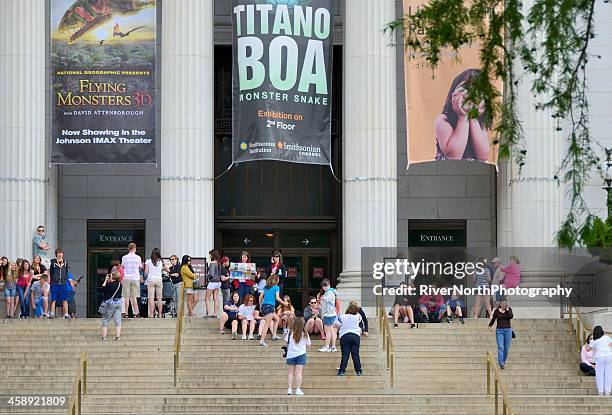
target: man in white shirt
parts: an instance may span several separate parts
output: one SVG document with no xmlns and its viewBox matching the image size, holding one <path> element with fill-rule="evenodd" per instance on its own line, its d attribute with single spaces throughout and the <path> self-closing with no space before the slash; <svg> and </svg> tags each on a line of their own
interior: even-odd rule
<svg viewBox="0 0 612 415">
<path fill-rule="evenodd" d="M 132 303 L 132 312 L 135 318 L 138 318 L 139 314 L 138 302 L 137 300 L 140 296 L 140 283 L 142 282 L 142 278 L 140 274 L 140 270 L 142 267 L 142 260 L 140 256 L 136 254 L 136 244 L 131 242 L 128 246 L 128 254 L 123 256 L 121 264 L 124 270 L 124 275 L 122 287 L 122 296 L 124 303 L 124 311 L 127 316 L 129 309 L 129 304 Z"/>
</svg>

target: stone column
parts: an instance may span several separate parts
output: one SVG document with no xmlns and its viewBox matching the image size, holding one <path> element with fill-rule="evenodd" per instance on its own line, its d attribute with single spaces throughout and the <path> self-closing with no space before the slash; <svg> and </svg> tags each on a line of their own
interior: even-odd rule
<svg viewBox="0 0 612 415">
<path fill-rule="evenodd" d="M 397 165 L 396 49 L 390 43 L 390 38 L 383 32 L 384 26 L 396 17 L 394 0 L 352 0 L 345 3 L 344 42 L 344 70 L 343 195 L 343 270 L 340 277 L 339 296 L 345 299 L 361 299 L 361 247 L 395 247 L 397 243 Z"/>
<path fill-rule="evenodd" d="M 45 222 L 45 79 L 45 6 L 38 0 L 8 0 L 0 3 L 0 91 L 2 91 L 2 109 L 0 113 L 0 217 L 2 221 L 2 230 L 0 234 L 0 255 L 5 255 L 13 262 L 17 257 L 32 258 L 32 237 L 37 226 Z"/>
<path fill-rule="evenodd" d="M 162 12 L 162 48 L 161 69 L 162 73 L 161 150 L 161 248 L 164 255 L 176 254 L 180 257 L 185 254 L 197 257 L 205 257 L 214 244 L 214 146 L 213 133 L 214 111 L 214 43 L 213 39 L 214 15 L 212 0 L 174 0 L 164 2 Z"/>
</svg>

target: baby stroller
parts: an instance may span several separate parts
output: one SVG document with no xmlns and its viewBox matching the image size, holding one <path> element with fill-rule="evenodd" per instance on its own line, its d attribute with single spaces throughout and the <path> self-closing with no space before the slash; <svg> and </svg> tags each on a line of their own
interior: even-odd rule
<svg viewBox="0 0 612 415">
<path fill-rule="evenodd" d="M 163 282 L 162 293 L 162 300 L 163 304 L 162 309 L 162 318 L 165 318 L 170 312 L 171 316 L 176 316 L 176 306 L 173 300 L 173 285 L 169 276 L 164 275 L 162 278 Z M 148 316 L 148 294 L 146 284 L 141 284 L 141 294 L 139 308 L 141 316 Z M 157 313 L 157 306 L 154 310 L 155 316 Z"/>
</svg>

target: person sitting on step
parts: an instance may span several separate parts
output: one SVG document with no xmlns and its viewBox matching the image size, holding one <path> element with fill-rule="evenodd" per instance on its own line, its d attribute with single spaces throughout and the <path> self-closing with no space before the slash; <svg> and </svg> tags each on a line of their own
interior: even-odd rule
<svg viewBox="0 0 612 415">
<path fill-rule="evenodd" d="M 439 322 L 442 318 L 446 312 L 446 306 L 442 295 L 423 295 L 419 300 L 419 309 L 425 317 L 427 322 Z"/>
<path fill-rule="evenodd" d="M 389 313 L 389 315 L 393 317 L 394 321 L 394 328 L 398 328 L 399 319 L 402 318 L 404 323 L 410 323 L 410 328 L 414 328 L 415 324 L 414 313 L 411 305 L 409 296 L 405 295 L 397 295 L 394 300 L 394 304 Z"/>
<path fill-rule="evenodd" d="M 324 340 L 325 339 L 325 335 L 323 326 L 323 322 L 321 318 L 320 307 L 318 303 L 316 298 L 311 296 L 309 299 L 309 304 L 304 310 L 303 314 L 305 321 L 306 319 L 305 330 L 310 334 L 314 334 L 318 333 L 321 335 L 321 339 Z"/>
<path fill-rule="evenodd" d="M 460 323 L 463 324 L 465 323 L 463 316 L 463 312 L 462 308 L 465 307 L 464 302 L 460 299 L 458 294 L 453 293 L 450 299 L 447 301 L 446 306 L 447 315 L 446 319 L 448 323 L 452 323 L 452 316 L 455 315 L 460 318 Z"/>
<path fill-rule="evenodd" d="M 245 295 L 244 303 L 238 308 L 238 318 L 241 322 L 242 330 L 242 340 L 247 340 L 247 329 L 248 331 L 248 340 L 254 340 L 254 332 L 256 324 L 255 313 L 254 296 L 250 294 Z"/>
<path fill-rule="evenodd" d="M 581 357 L 580 370 L 587 375 L 592 376 L 596 376 L 596 371 L 594 362 L 592 349 L 590 345 L 593 336 L 590 333 L 587 338 L 586 343 L 582 346 L 581 351 Z"/>
<path fill-rule="evenodd" d="M 232 333 L 232 340 L 235 340 L 237 336 L 238 322 L 238 313 L 240 305 L 240 298 L 239 293 L 236 291 L 232 293 L 229 302 L 224 305 L 224 311 L 220 319 L 219 334 L 224 334 L 224 327 L 231 329 Z"/>
<path fill-rule="evenodd" d="M 283 334 L 286 334 L 292 324 L 295 317 L 295 310 L 291 303 L 291 299 L 288 295 L 284 295 L 283 299 L 288 305 L 279 305 L 277 308 L 277 315 L 279 318 L 279 327 L 283 329 Z"/>
</svg>

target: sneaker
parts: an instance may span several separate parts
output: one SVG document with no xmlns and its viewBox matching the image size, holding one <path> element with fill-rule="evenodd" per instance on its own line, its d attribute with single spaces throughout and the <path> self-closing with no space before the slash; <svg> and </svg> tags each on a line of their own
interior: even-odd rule
<svg viewBox="0 0 612 415">
<path fill-rule="evenodd" d="M 279 340 L 282 338 L 280 337 L 279 337 L 275 335 L 273 337 L 272 335 L 272 340 L 275 341 Z"/>
<path fill-rule="evenodd" d="M 465 324 L 465 322 L 463 318 L 460 318 L 460 324 Z"/>
<path fill-rule="evenodd" d="M 120 338 L 118 335 L 116 338 L 115 336 L 115 341 L 121 340 L 120 339 Z"/>
<path fill-rule="evenodd" d="M 324 346 L 322 347 L 317 351 L 322 352 L 329 352 L 331 350 L 328 346 Z"/>
<path fill-rule="evenodd" d="M 259 345 L 263 347 L 268 347 L 268 346 L 265 342 L 261 341 L 260 340 Z"/>
<path fill-rule="evenodd" d="M 219 334 L 222 335 L 224 335 L 224 330 L 219 330 Z"/>
<path fill-rule="evenodd" d="M 247 340 L 247 336 L 245 335 L 243 335 L 241 339 L 243 340 Z"/>
<path fill-rule="evenodd" d="M 261 339 L 261 335 L 259 334 L 257 334 L 257 340 L 260 340 Z"/>
<path fill-rule="evenodd" d="M 236 332 L 232 332 L 232 340 L 235 340 L 237 336 L 237 333 Z"/>
<path fill-rule="evenodd" d="M 101 337 L 101 339 L 102 341 L 106 341 L 108 339 L 106 338 L 108 337 L 105 336 Z"/>
<path fill-rule="evenodd" d="M 338 371 L 337 374 L 337 376 L 345 376 L 345 372 L 341 371 Z"/>
<path fill-rule="evenodd" d="M 412 329 L 416 327 L 416 324 L 412 323 L 410 326 L 411 330 Z"/>
<path fill-rule="evenodd" d="M 54 319 L 55 316 L 53 312 L 50 312 L 48 318 L 50 319 Z"/>
<path fill-rule="evenodd" d="M 396 329 L 400 326 L 398 324 L 394 324 L 394 329 Z"/>
<path fill-rule="evenodd" d="M 337 352 L 337 350 L 335 346 L 332 346 L 330 350 L 328 351 L 333 352 Z"/>
<path fill-rule="evenodd" d="M 293 389 L 289 388 L 287 390 L 287 395 L 292 395 L 292 390 Z M 297 390 L 296 393 L 297 395 Z"/>
<path fill-rule="evenodd" d="M 286 335 L 287 334 L 289 330 L 287 328 L 283 328 L 283 335 Z"/>
<path fill-rule="evenodd" d="M 295 395 L 298 396 L 302 396 L 304 395 L 303 391 L 299 388 L 296 388 Z"/>
<path fill-rule="evenodd" d="M 248 340 L 254 340 L 254 336 L 253 335 L 249 335 L 248 338 Z"/>
<path fill-rule="evenodd" d="M 452 323 L 452 321 L 450 317 L 446 317 L 447 324 L 448 323 Z"/>
<path fill-rule="evenodd" d="M 500 369 L 505 369 L 505 367 L 502 363 L 500 366 Z"/>
<path fill-rule="evenodd" d="M 356 371 L 356 376 L 362 376 L 363 375 L 363 371 L 358 371 L 357 373 Z"/>
</svg>

